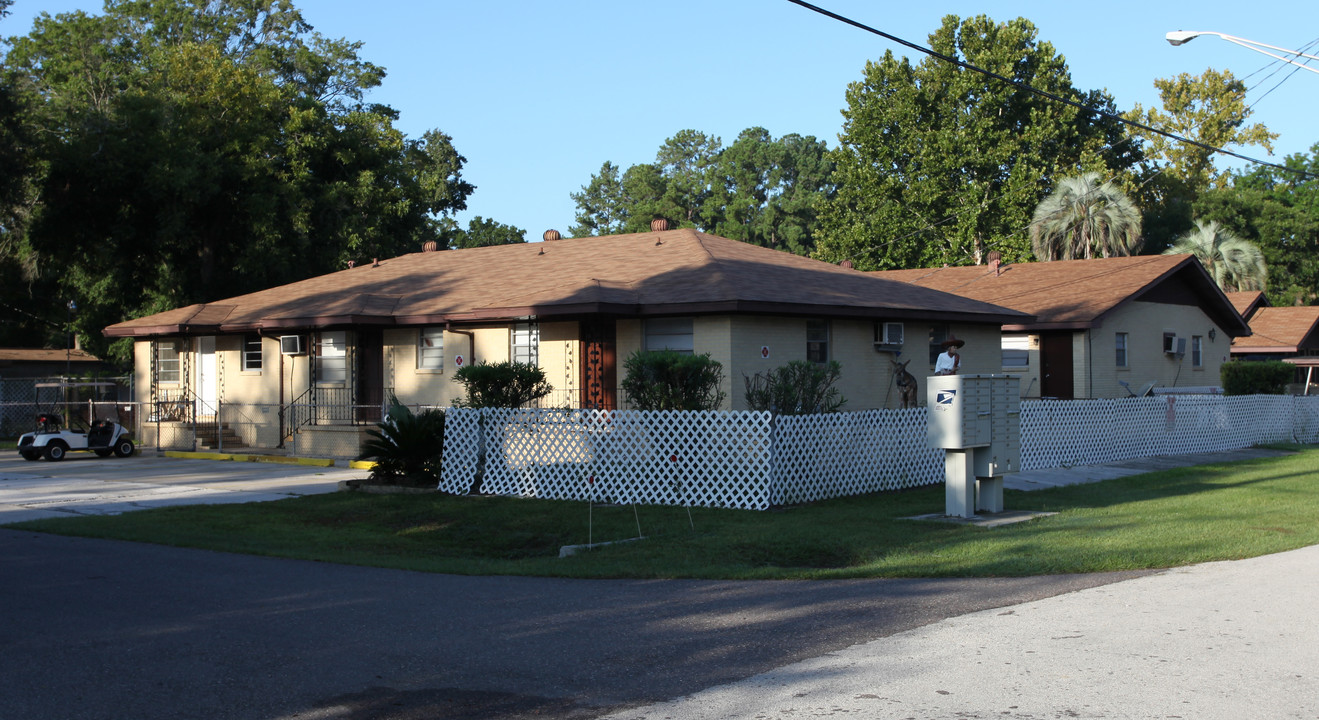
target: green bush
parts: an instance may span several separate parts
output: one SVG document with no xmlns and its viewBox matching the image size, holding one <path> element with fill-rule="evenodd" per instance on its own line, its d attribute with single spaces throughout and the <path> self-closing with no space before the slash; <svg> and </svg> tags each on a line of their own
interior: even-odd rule
<svg viewBox="0 0 1319 720">
<path fill-rule="evenodd" d="M 622 383 L 625 399 L 633 408 L 641 410 L 713 410 L 721 406 L 727 395 L 719 389 L 722 381 L 722 365 L 707 354 L 689 355 L 667 350 L 663 351 L 636 351 L 624 362 L 626 376 Z"/>
<path fill-rule="evenodd" d="M 545 372 L 533 364 L 509 361 L 490 364 L 484 362 L 459 368 L 453 378 L 466 389 L 466 399 L 454 402 L 455 407 L 480 408 L 510 408 L 519 407 L 550 394 L 553 389 L 546 379 Z"/>
<path fill-rule="evenodd" d="M 441 410 L 430 409 L 415 413 L 395 400 L 388 412 L 386 419 L 367 432 L 369 438 L 362 446 L 358 460 L 373 460 L 375 464 L 370 473 L 370 480 L 375 483 L 413 487 L 437 487 L 440 478 L 444 433 L 444 414 Z"/>
<path fill-rule="evenodd" d="M 841 365 L 836 361 L 820 364 L 796 359 L 784 366 L 748 377 L 744 375 L 747 402 L 750 409 L 788 415 L 834 412 L 847 402 L 834 386 L 841 374 Z"/>
<path fill-rule="evenodd" d="M 1286 384 L 1292 383 L 1295 374 L 1295 367 L 1291 364 L 1279 361 L 1232 361 L 1221 366 L 1221 378 L 1225 395 L 1276 394 L 1286 394 Z"/>
</svg>

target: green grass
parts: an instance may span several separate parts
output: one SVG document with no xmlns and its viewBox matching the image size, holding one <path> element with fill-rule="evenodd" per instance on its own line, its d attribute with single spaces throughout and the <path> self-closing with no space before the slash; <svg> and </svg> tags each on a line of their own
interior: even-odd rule
<svg viewBox="0 0 1319 720">
<path fill-rule="evenodd" d="M 41 531 L 432 572 L 590 577 L 798 578 L 1008 576 L 1146 569 L 1258 556 L 1319 543 L 1319 448 L 1306 448 L 1291 456 L 1180 469 L 1046 491 L 1005 493 L 1007 509 L 1052 511 L 1057 515 L 991 529 L 903 519 L 943 511 L 943 486 L 846 498 L 765 512 L 691 509 L 660 507 L 595 507 L 589 530 L 587 503 L 504 498 L 342 493 L 243 505 L 187 506 L 134 512 L 118 516 L 41 520 L 9 526 Z M 556 557 L 562 545 L 622 539 L 636 537 L 638 518 L 645 540 L 608 546 L 565 559 Z"/>
</svg>

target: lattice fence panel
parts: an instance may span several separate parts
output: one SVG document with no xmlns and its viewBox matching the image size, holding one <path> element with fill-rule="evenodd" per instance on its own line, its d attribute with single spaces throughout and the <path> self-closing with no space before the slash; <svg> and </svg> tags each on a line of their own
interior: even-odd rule
<svg viewBox="0 0 1319 720">
<path fill-rule="evenodd" d="M 1295 442 L 1303 443 L 1319 443 L 1319 397 L 1299 396 L 1293 398 L 1293 429 Z"/>
<path fill-rule="evenodd" d="M 1115 400 L 1090 400 L 1086 401 L 1034 401 L 1021 403 L 1021 466 L 1023 470 L 1095 464 L 1113 461 L 1118 454 L 1111 429 L 1114 425 Z"/>
<path fill-rule="evenodd" d="M 1113 414 L 1104 427 L 1096 428 L 1095 432 L 1109 432 L 1112 436 L 1112 452 L 1110 462 L 1168 454 L 1168 430 L 1166 406 L 1166 398 L 1147 397 L 1143 398 L 1126 398 L 1113 400 Z"/>
<path fill-rule="evenodd" d="M 943 478 L 943 451 L 928 447 L 925 408 L 912 408 L 904 410 L 884 410 L 804 416 L 784 416 L 777 418 L 775 430 L 775 478 L 780 491 L 776 503 L 796 503 L 941 482 Z"/>
<path fill-rule="evenodd" d="M 476 480 L 482 441 L 480 419 L 481 411 L 476 409 L 453 408 L 446 411 L 440 489 L 451 494 L 467 494 Z"/>
<path fill-rule="evenodd" d="M 532 497 L 638 503 L 763 509 L 771 504 L 772 487 L 769 460 L 769 413 L 746 412 L 677 412 L 528 409 L 483 411 L 488 450 L 482 488 L 484 492 Z"/>
</svg>

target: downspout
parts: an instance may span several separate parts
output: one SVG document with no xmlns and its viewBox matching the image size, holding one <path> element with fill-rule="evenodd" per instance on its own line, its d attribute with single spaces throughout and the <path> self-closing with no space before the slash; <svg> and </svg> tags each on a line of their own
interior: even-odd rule
<svg viewBox="0 0 1319 720">
<path fill-rule="evenodd" d="M 448 333 L 458 334 L 467 336 L 469 343 L 469 361 L 472 366 L 476 364 L 474 331 L 457 330 L 452 328 L 450 323 L 446 321 L 445 328 L 445 332 Z"/>
</svg>

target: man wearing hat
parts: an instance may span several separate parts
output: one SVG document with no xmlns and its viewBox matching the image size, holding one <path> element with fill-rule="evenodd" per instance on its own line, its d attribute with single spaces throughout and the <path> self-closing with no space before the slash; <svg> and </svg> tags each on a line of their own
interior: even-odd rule
<svg viewBox="0 0 1319 720">
<path fill-rule="evenodd" d="M 956 338 L 950 331 L 948 338 L 940 344 L 944 351 L 937 357 L 935 367 L 935 375 L 939 376 L 959 374 L 960 366 L 960 356 L 956 350 L 964 346 L 964 340 Z"/>
</svg>

